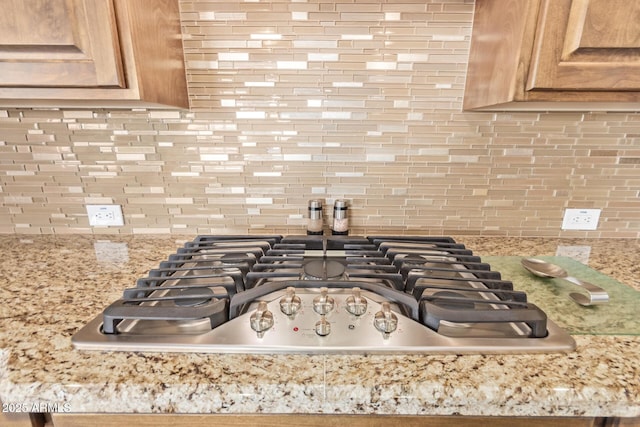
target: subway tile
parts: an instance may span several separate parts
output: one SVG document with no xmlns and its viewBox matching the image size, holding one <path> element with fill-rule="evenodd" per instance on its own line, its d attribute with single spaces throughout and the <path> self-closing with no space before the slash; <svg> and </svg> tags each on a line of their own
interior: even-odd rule
<svg viewBox="0 0 640 427">
<path fill-rule="evenodd" d="M 266 112 L 262 111 L 237 111 L 236 114 L 236 118 L 239 119 L 265 119 L 266 117 Z"/>
</svg>

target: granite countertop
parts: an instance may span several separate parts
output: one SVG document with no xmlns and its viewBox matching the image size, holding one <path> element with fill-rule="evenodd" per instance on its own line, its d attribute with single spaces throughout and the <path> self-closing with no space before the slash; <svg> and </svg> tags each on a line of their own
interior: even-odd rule
<svg viewBox="0 0 640 427">
<path fill-rule="evenodd" d="M 72 412 L 161 413 L 327 413 L 362 414 L 560 416 L 640 416 L 640 336 L 575 336 L 578 348 L 569 354 L 497 355 L 261 355 L 174 354 L 79 351 L 71 347 L 70 337 L 143 275 L 192 237 L 48 236 L 0 235 L 2 276 L 0 319 L 0 401 L 31 406 L 53 404 Z M 453 236 L 479 255 L 555 255 L 558 246 L 590 250 L 588 265 L 639 290 L 640 242 L 634 240 L 513 238 Z"/>
</svg>

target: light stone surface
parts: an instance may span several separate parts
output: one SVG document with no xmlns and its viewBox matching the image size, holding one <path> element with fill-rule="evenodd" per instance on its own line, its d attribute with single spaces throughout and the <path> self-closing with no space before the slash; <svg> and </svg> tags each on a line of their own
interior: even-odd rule
<svg viewBox="0 0 640 427">
<path fill-rule="evenodd" d="M 0 281 L 0 401 L 25 405 L 57 404 L 74 412 L 169 413 L 292 413 L 517 415 L 536 416 L 640 416 L 640 336 L 575 336 L 579 348 L 570 354 L 502 355 L 264 355 L 173 354 L 78 351 L 71 346 L 70 337 L 149 270 L 194 236 L 126 237 L 0 235 L 2 275 Z M 591 246 L 589 265 L 639 290 L 640 247 L 637 240 L 607 240 L 479 237 L 475 236 L 453 236 L 479 255 L 554 255 L 558 246 Z"/>
</svg>

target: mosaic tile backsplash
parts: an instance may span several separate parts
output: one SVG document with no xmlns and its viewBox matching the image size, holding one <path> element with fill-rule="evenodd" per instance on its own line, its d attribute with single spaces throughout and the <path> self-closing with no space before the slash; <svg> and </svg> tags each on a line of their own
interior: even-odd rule
<svg viewBox="0 0 640 427">
<path fill-rule="evenodd" d="M 461 112 L 474 2 L 467 0 L 209 1 L 181 0 L 182 22 L 191 110 L 161 110 L 0 109 L 0 233 L 190 234 L 205 233 L 304 233 L 308 199 L 323 199 L 328 220 L 334 199 L 348 199 L 352 233 L 383 231 L 398 233 L 640 238 L 640 113 L 486 113 Z M 564 208 L 601 208 L 602 213 L 597 231 L 560 231 Z M 86 204 L 122 204 L 125 223 L 124 227 L 89 227 Z"/>
</svg>

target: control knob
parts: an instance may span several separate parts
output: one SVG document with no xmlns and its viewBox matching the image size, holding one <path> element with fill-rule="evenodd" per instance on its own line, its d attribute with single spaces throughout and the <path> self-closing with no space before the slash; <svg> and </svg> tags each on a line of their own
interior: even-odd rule
<svg viewBox="0 0 640 427">
<path fill-rule="evenodd" d="M 271 328 L 274 324 L 273 314 L 268 310 L 267 303 L 263 301 L 258 304 L 257 310 L 250 316 L 250 324 L 252 329 L 257 332 L 258 338 L 262 338 L 264 336 L 264 332 Z"/>
<path fill-rule="evenodd" d="M 361 289 L 355 286 L 352 290 L 352 294 L 346 300 L 346 308 L 348 312 L 356 316 L 360 316 L 366 313 L 367 309 L 367 300 L 361 296 Z"/>
<path fill-rule="evenodd" d="M 320 290 L 320 295 L 314 298 L 313 303 L 313 307 L 315 312 L 321 315 L 325 315 L 332 311 L 334 307 L 334 299 L 328 295 L 328 288 L 323 286 Z"/>
<path fill-rule="evenodd" d="M 374 326 L 386 337 L 392 332 L 396 330 L 397 326 L 398 318 L 391 310 L 389 302 L 383 302 L 381 306 L 381 310 L 375 314 L 374 321 Z"/>
<path fill-rule="evenodd" d="M 293 316 L 297 313 L 300 308 L 302 303 L 300 297 L 296 296 L 294 287 L 288 287 L 286 290 L 286 295 L 279 300 L 280 308 L 283 313 L 288 316 Z"/>
<path fill-rule="evenodd" d="M 319 321 L 315 323 L 315 331 L 317 335 L 321 336 L 325 336 L 330 334 L 331 330 L 331 326 L 330 322 L 327 321 L 324 315 L 323 315 Z"/>
</svg>

